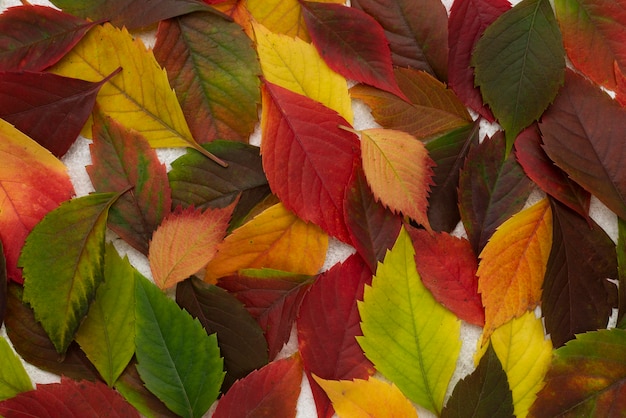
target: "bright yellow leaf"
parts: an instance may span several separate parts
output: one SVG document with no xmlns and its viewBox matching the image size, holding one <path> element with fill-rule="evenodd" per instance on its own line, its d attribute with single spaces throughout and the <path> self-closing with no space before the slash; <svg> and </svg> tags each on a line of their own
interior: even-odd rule
<svg viewBox="0 0 626 418">
<path fill-rule="evenodd" d="M 126 29 L 118 29 L 107 23 L 101 26 L 94 27 L 51 71 L 60 75 L 92 81 L 99 81 L 121 67 L 122 71 L 102 86 L 97 97 L 97 103 L 102 111 L 126 127 L 137 131 L 144 135 L 152 147 L 192 147 L 213 159 L 210 154 L 197 144 L 193 138 L 175 94 L 171 88 L 165 72 L 159 65 L 151 51 L 147 50 L 140 39 L 134 39 Z"/>
<path fill-rule="evenodd" d="M 337 381 L 322 379 L 313 375 L 315 380 L 322 388 L 330 399 L 337 414 L 340 418 L 409 418 L 418 416 L 415 408 L 396 386 L 371 377 L 367 380 L 356 379 L 352 381 L 346 380 Z"/>
<path fill-rule="evenodd" d="M 482 342 L 486 342 L 493 330 L 512 319 L 523 315 L 526 311 L 534 309 L 541 301 L 542 285 L 552 244 L 552 215 L 548 200 L 544 199 L 515 215 L 503 223 L 493 235 L 481 253 L 477 274 L 479 278 L 478 287 L 485 309 L 485 324 Z"/>
<path fill-rule="evenodd" d="M 263 75 L 267 81 L 317 101 L 336 111 L 351 124 L 353 117 L 351 102 L 346 79 L 329 68 L 327 64 L 322 59 L 314 46 L 300 39 L 270 32 L 267 28 L 259 24 L 254 24 L 257 47 Z"/>
<path fill-rule="evenodd" d="M 386 129 L 369 129 L 361 131 L 361 149 L 364 173 L 375 197 L 395 212 L 400 212 L 416 221 L 430 230 L 429 222 L 427 217 L 428 199 L 433 173 L 431 168 L 434 164 L 422 142 L 411 135 L 401 131 Z"/>
<path fill-rule="evenodd" d="M 317 226 L 303 221 L 279 203 L 266 210 L 236 230 L 219 245 L 217 255 L 207 264 L 205 280 L 212 283 L 218 278 L 233 274 L 244 268 L 269 268 L 301 274 L 313 275 L 318 273 L 324 262 L 328 245 L 328 236 Z"/>
</svg>

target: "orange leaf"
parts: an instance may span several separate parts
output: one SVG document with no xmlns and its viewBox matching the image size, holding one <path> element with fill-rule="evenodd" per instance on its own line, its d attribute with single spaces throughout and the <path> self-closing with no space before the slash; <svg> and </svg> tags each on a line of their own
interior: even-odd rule
<svg viewBox="0 0 626 418">
<path fill-rule="evenodd" d="M 552 214 L 548 200 L 544 199 L 534 205 L 522 211 L 505 221 L 496 231 L 481 253 L 477 274 L 479 278 L 478 287 L 485 309 L 485 326 L 483 336 L 483 343 L 487 341 L 493 330 L 514 318 L 519 317 L 529 310 L 534 309 L 541 301 L 542 285 L 552 244 Z"/>
<path fill-rule="evenodd" d="M 166 217 L 154 233 L 150 244 L 148 257 L 154 280 L 159 288 L 166 289 L 187 278 L 202 269 L 213 257 L 217 250 L 217 246 L 225 236 L 229 221 L 237 200 L 227 207 L 222 209 L 209 209 L 205 211 L 191 207 L 184 210 L 177 210 Z"/>
<path fill-rule="evenodd" d="M 368 129 L 360 132 L 363 167 L 367 181 L 375 197 L 394 212 L 400 212 L 416 221 L 430 230 L 430 226 L 427 218 L 428 196 L 432 182 L 433 172 L 431 168 L 434 164 L 422 142 L 405 132 L 386 129 Z"/>
<path fill-rule="evenodd" d="M 313 275 L 318 273 L 324 262 L 328 245 L 328 236 L 318 227 L 311 223 L 306 223 L 284 207 L 282 203 L 278 203 L 263 212 L 244 225 L 234 231 L 218 247 L 218 253 L 209 263 L 206 268 L 205 281 L 214 283 L 217 278 L 227 276 L 245 268 L 271 268 L 300 274 Z"/>
</svg>

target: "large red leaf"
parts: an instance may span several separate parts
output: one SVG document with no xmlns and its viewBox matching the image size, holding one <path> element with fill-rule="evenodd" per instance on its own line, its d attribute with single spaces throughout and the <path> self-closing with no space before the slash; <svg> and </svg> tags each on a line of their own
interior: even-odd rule
<svg viewBox="0 0 626 418">
<path fill-rule="evenodd" d="M 4 323 L 4 318 L 6 309 L 7 301 L 8 283 L 7 285 L 8 280 L 6 266 L 6 259 L 4 255 L 3 246 L 2 242 L 0 240 L 0 327 L 2 327 Z"/>
<path fill-rule="evenodd" d="M 7 417 L 24 417 L 75 418 L 124 417 L 139 417 L 138 412 L 131 406 L 115 391 L 102 383 L 83 381 L 77 382 L 68 378 L 62 378 L 60 383 L 38 385 L 36 390 L 22 393 L 13 398 L 0 402 L 0 415 Z"/>
<path fill-rule="evenodd" d="M 384 29 L 392 52 L 392 60 L 394 65 L 398 67 L 409 67 L 426 71 L 441 80 L 447 80 L 447 60 L 448 52 L 447 13 L 445 8 L 440 0 L 352 0 L 351 5 L 364 11 L 374 17 Z"/>
<path fill-rule="evenodd" d="M 319 417 L 331 417 L 334 412 L 327 396 L 312 377 L 313 374 L 324 379 L 338 380 L 367 379 L 374 371 L 373 365 L 365 357 L 355 337 L 362 334 L 360 327 L 360 317 L 357 307 L 357 300 L 362 300 L 364 286 L 371 283 L 371 272 L 359 255 L 352 255 L 344 263 L 338 264 L 318 277 L 303 300 L 299 311 L 297 323 L 299 347 L 305 370 L 309 378 Z"/>
<path fill-rule="evenodd" d="M 507 0 L 455 0 L 451 8 L 448 26 L 449 53 L 448 58 L 448 84 L 465 104 L 489 121 L 494 121 L 494 117 L 490 109 L 484 104 L 479 90 L 474 83 L 474 72 L 470 65 L 472 52 L 476 43 L 486 28 L 512 6 Z"/>
<path fill-rule="evenodd" d="M 92 82 L 65 77 L 50 73 L 20 72 L 6 72 L 0 73 L 0 117 L 9 122 L 53 153 L 57 157 L 63 156 L 79 135 L 92 110 L 99 90 L 109 79 L 117 74 L 122 69 L 118 69 L 100 82 Z"/>
<path fill-rule="evenodd" d="M 303 16 L 314 44 L 330 68 L 349 79 L 365 83 L 405 98 L 395 81 L 392 65 L 391 54 L 384 31 L 375 19 L 366 13 L 358 9 L 338 4 L 310 2 L 302 1 Z"/>
<path fill-rule="evenodd" d="M 315 101 L 265 81 L 262 90 L 262 135 L 261 152 L 263 164 L 271 189 L 281 200 L 288 209 L 294 212 L 303 220 L 315 223 L 329 234 L 345 242 L 350 243 L 350 239 L 344 219 L 344 196 L 351 174 L 360 154 L 358 139 L 354 133 L 339 129 L 340 125 L 349 126 L 348 122 L 332 110 Z"/>
<path fill-rule="evenodd" d="M 568 70 L 565 84 L 551 107 L 546 111 L 539 126 L 543 137 L 544 149 L 549 157 L 575 181 L 594 195 L 620 217 L 626 220 L 626 165 L 623 160 L 626 153 L 626 143 L 622 134 L 626 131 L 626 111 L 606 94 L 581 76 Z"/>
<path fill-rule="evenodd" d="M 445 233 L 433 233 L 410 227 L 406 227 L 414 246 L 416 265 L 424 286 L 429 289 L 435 299 L 455 314 L 459 318 L 474 325 L 483 326 L 485 321 L 485 314 L 478 288 L 478 280 L 476 273 L 478 266 L 478 261 L 469 242 L 463 238 L 458 238 Z"/>
<path fill-rule="evenodd" d="M 295 418 L 297 401 L 300 393 L 300 387 L 302 376 L 302 366 L 299 357 L 296 356 L 275 361 L 260 369 L 251 373 L 243 379 L 235 383 L 228 392 L 221 398 L 213 415 L 214 418 L 223 418 L 254 417 L 270 416 L 276 418 Z"/>
<path fill-rule="evenodd" d="M 40 71 L 54 64 L 68 52 L 83 36 L 88 30 L 100 22 L 90 22 L 62 12 L 53 8 L 28 4 L 7 9 L 0 16 L 0 71 Z"/>
</svg>

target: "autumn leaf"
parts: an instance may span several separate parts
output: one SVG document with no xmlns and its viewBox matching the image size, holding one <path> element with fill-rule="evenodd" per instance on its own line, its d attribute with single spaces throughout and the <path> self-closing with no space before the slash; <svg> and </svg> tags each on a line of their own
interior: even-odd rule
<svg viewBox="0 0 626 418">
<path fill-rule="evenodd" d="M 321 103 L 327 107 L 334 110 L 351 124 L 353 116 L 348 88 L 346 79 L 332 70 L 321 57 L 314 46 L 298 38 L 292 38 L 286 35 L 272 33 L 264 26 L 256 24 L 254 28 L 257 50 L 266 87 L 268 82 L 276 85 Z"/>
<path fill-rule="evenodd" d="M 113 118 L 129 129 L 134 129 L 144 135 L 152 147 L 192 147 L 210 158 L 215 158 L 200 146 L 192 136 L 176 97 L 170 86 L 166 75 L 157 62 L 152 53 L 147 50 L 140 39 L 133 39 L 126 29 L 118 29 L 107 23 L 91 30 L 51 71 L 57 74 L 94 81 L 100 80 L 120 66 L 124 70 L 114 79 L 102 86 L 97 101 L 103 113 Z"/>
<path fill-rule="evenodd" d="M 348 126 L 347 121 L 331 110 L 319 103 L 266 81 L 262 87 L 263 109 L 261 125 L 262 132 L 261 153 L 265 172 L 271 189 L 281 200 L 287 209 L 294 211 L 302 220 L 315 223 L 330 235 L 349 244 L 349 235 L 345 224 L 343 207 L 345 191 L 354 167 L 358 163 L 359 142 L 355 134 L 339 129 L 339 125 Z"/>
<path fill-rule="evenodd" d="M 182 17 L 162 21 L 159 25 L 153 50 L 156 60 L 166 69 L 170 84 L 175 91 L 192 134 L 199 143 L 222 139 L 246 142 L 253 130 L 258 119 L 257 106 L 260 101 L 260 83 L 259 78 L 261 71 L 257 56 L 251 41 L 237 24 L 210 13 L 194 13 Z"/>
<path fill-rule="evenodd" d="M 9 124 L 0 119 L 0 240 L 3 244 L 8 279 L 21 283 L 23 279 L 21 270 L 17 267 L 18 258 L 26 237 L 32 229 L 45 215 L 75 194 L 65 166 L 44 148 Z"/>
<path fill-rule="evenodd" d="M 626 111 L 605 93 L 580 76 L 568 70 L 565 85 L 555 102 L 544 115 L 539 126 L 542 134 L 545 153 L 576 182 L 593 194 L 621 218 L 626 219 L 626 169 L 620 160 L 626 146 L 619 133 L 626 125 Z"/>
<path fill-rule="evenodd" d="M 0 240 L 0 328 L 4 324 L 4 320 L 6 311 L 7 300 L 8 286 L 8 279 L 6 265 L 6 259 L 4 253 L 2 242 Z"/>
<path fill-rule="evenodd" d="M 127 129 L 97 109 L 93 115 L 93 142 L 89 148 L 93 164 L 85 167 L 96 192 L 122 192 L 128 190 L 114 204 L 109 211 L 108 226 L 134 248 L 147 255 L 150 240 L 154 231 L 171 209 L 172 200 L 165 166 L 159 162 L 156 153 L 141 134 Z"/>
<path fill-rule="evenodd" d="M 13 351 L 5 338 L 0 337 L 0 362 L 3 367 L 0 367 L 0 401 L 11 398 L 21 393 L 29 391 L 33 389 L 30 378 L 19 359 L 19 358 Z"/>
<path fill-rule="evenodd" d="M 321 3 L 301 1 L 302 9 L 304 19 L 315 46 L 322 57 L 333 70 L 349 79 L 368 84 L 396 95 L 408 101 L 395 82 L 391 58 L 391 52 L 383 29 L 374 18 L 358 9 L 338 4 L 328 3 Z"/>
<path fill-rule="evenodd" d="M 140 377 L 136 367 L 137 364 L 134 358 L 115 383 L 115 389 L 134 407 L 144 416 L 148 418 L 177 418 L 178 416 L 169 410 L 166 405 L 147 389 Z"/>
<path fill-rule="evenodd" d="M 622 284 L 626 281 L 626 220 L 618 219 L 618 235 L 616 248 L 617 256 L 618 284 L 618 312 L 617 316 L 616 327 L 623 329 L 626 329 L 626 285 Z"/>
<path fill-rule="evenodd" d="M 171 287 L 202 269 L 216 254 L 218 245 L 223 239 L 235 204 L 231 205 L 223 209 L 211 209 L 203 210 L 190 207 L 186 209 L 178 209 L 166 217 L 154 233 L 149 248 L 148 258 L 155 283 L 163 290 Z"/>
<path fill-rule="evenodd" d="M 100 22 L 90 22 L 62 12 L 51 7 L 28 5 L 7 8 L 0 16 L 0 71 L 41 71 L 54 64 L 76 45 L 91 28 Z"/>
<path fill-rule="evenodd" d="M 447 57 L 448 53 L 447 12 L 441 1 L 435 0 L 355 0 L 351 2 L 351 6 L 362 10 L 374 17 L 383 28 L 390 45 L 393 65 L 397 67 L 410 68 L 426 71 L 440 80 L 446 81 L 448 69 Z"/>
<path fill-rule="evenodd" d="M 481 252 L 477 275 L 479 279 L 478 287 L 485 309 L 485 325 L 483 335 L 483 343 L 495 329 L 512 319 L 520 316 L 536 307 L 541 302 L 541 290 L 552 243 L 552 213 L 548 200 L 544 199 L 513 216 L 501 225 Z"/>
<path fill-rule="evenodd" d="M 515 139 L 520 132 L 534 121 L 538 119 L 553 100 L 563 82 L 565 68 L 564 51 L 560 32 L 550 4 L 548 0 L 523 0 L 512 8 L 498 17 L 485 31 L 477 43 L 473 53 L 471 63 L 475 68 L 475 84 L 479 86 L 483 97 L 506 132 L 506 156 L 511 150 Z"/>
<path fill-rule="evenodd" d="M 65 353 L 96 294 L 97 287 L 104 281 L 104 270 L 105 234 L 108 211 L 119 195 L 114 193 L 95 193 L 65 202 L 47 215 L 43 220 L 34 227 L 27 239 L 19 260 L 19 265 L 23 267 L 24 281 L 24 300 L 32 306 L 36 317 L 41 323 L 53 342 L 58 352 Z"/>
<path fill-rule="evenodd" d="M 444 397 L 455 366 L 461 343 L 459 338 L 460 323 L 455 316 L 436 301 L 424 286 L 417 271 L 414 258 L 415 253 L 408 234 L 403 227 L 394 246 L 379 265 L 371 286 L 365 286 L 363 301 L 358 304 L 363 335 L 357 339 L 367 357 L 374 365 L 377 371 L 397 385 L 408 398 L 422 407 L 439 414 L 443 406 Z"/>
<path fill-rule="evenodd" d="M 371 377 L 367 380 L 360 379 L 348 380 L 328 380 L 314 376 L 315 380 L 324 390 L 330 398 L 339 417 L 361 418 L 374 417 L 381 418 L 404 417 L 408 418 L 412 417 L 417 418 L 417 412 L 411 403 L 396 386 Z"/>
</svg>

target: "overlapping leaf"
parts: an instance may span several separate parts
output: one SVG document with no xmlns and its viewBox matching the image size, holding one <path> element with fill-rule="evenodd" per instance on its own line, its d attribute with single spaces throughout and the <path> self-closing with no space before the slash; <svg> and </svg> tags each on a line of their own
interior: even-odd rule
<svg viewBox="0 0 626 418">
<path fill-rule="evenodd" d="M 11 398 L 20 393 L 29 391 L 33 389 L 31 381 L 18 356 L 14 353 L 9 344 L 3 337 L 0 337 L 0 360 L 2 367 L 0 367 L 0 401 Z"/>
<path fill-rule="evenodd" d="M 240 26 L 211 13 L 195 13 L 178 18 L 164 21 L 159 26 L 153 51 L 156 59 L 166 69 L 170 84 L 175 91 L 192 134 L 200 144 L 218 139 L 235 140 L 245 142 L 253 130 L 258 118 L 257 105 L 260 100 L 260 87 L 259 76 L 261 72 L 257 56 L 250 40 L 243 32 Z"/>
<path fill-rule="evenodd" d="M 477 43 L 472 56 L 472 64 L 475 68 L 475 84 L 480 87 L 484 101 L 488 104 L 506 133 L 506 150 L 507 156 L 518 133 L 538 119 L 553 100 L 563 82 L 565 66 L 564 51 L 560 32 L 551 6 L 548 0 L 523 0 L 508 11 L 504 13 L 486 29 Z"/>
<path fill-rule="evenodd" d="M 626 329 L 626 285 L 624 284 L 626 281 L 626 220 L 618 219 L 618 236 L 616 249 L 617 255 L 618 279 L 618 303 L 617 328 Z"/>
<path fill-rule="evenodd" d="M 132 360 L 115 384 L 115 389 L 144 416 L 151 418 L 175 418 L 179 416 L 169 410 L 166 405 L 147 389 L 140 377 L 136 367 L 136 360 Z"/>
<path fill-rule="evenodd" d="M 300 4 L 298 0 L 246 0 L 245 6 L 248 13 L 258 22 L 274 33 L 287 35 L 292 38 L 297 37 L 309 43 L 310 39 L 303 16 Z"/>
<path fill-rule="evenodd" d="M 67 201 L 47 215 L 29 234 L 18 262 L 23 268 L 24 278 L 24 300 L 32 306 L 36 316 L 50 337 L 59 353 L 64 353 L 70 344 L 94 297 L 97 289 L 104 279 L 105 230 L 109 208 L 120 195 L 113 193 L 97 193 Z"/>
<path fill-rule="evenodd" d="M 6 265 L 6 259 L 4 253 L 2 242 L 0 240 L 0 328 L 4 323 L 4 319 L 6 310 L 7 300 L 8 284 L 8 279 Z"/>
<path fill-rule="evenodd" d="M 3 244 L 8 279 L 22 283 L 22 273 L 17 266 L 18 257 L 28 233 L 47 213 L 72 196 L 74 191 L 65 166 L 45 149 L 9 124 L 0 119 L 0 240 Z"/>
</svg>

